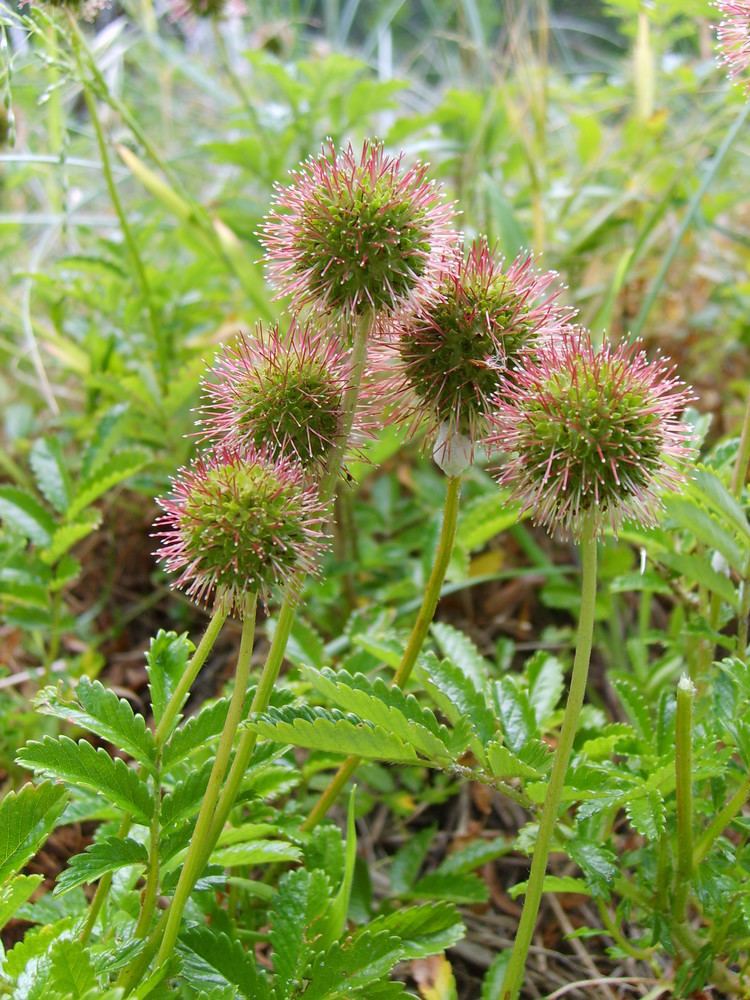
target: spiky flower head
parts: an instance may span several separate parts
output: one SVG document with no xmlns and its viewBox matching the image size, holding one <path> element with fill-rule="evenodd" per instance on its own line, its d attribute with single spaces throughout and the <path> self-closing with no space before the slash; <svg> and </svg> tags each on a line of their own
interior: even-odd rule
<svg viewBox="0 0 750 1000">
<path fill-rule="evenodd" d="M 536 270 L 531 255 L 521 254 L 508 266 L 494 255 L 486 240 L 473 242 L 466 257 L 460 248 L 445 257 L 431 294 L 392 324 L 392 338 L 385 351 L 396 355 L 390 366 L 386 357 L 383 368 L 391 373 L 383 383 L 385 396 L 395 404 L 395 417 L 416 424 L 426 421 L 431 431 L 439 431 L 446 448 L 463 437 L 475 442 L 485 431 L 492 398 L 504 380 L 513 377 L 522 356 L 551 338 L 559 337 L 570 321 L 571 311 L 556 301 L 560 291 L 555 273 Z"/>
<path fill-rule="evenodd" d="M 692 397 L 664 359 L 649 361 L 638 344 L 594 349 L 587 333 L 578 329 L 539 351 L 537 357 L 518 369 L 514 382 L 507 384 L 498 399 L 488 442 L 511 454 L 500 472 L 500 480 L 535 518 L 557 534 L 579 537 L 589 516 L 597 533 L 608 525 L 615 531 L 623 520 L 654 524 L 661 491 L 677 489 L 684 480 L 683 465 L 690 453 L 687 427 L 679 421 L 679 414 Z"/>
<path fill-rule="evenodd" d="M 293 320 L 283 336 L 277 325 L 266 331 L 260 323 L 253 338 L 241 337 L 218 358 L 204 386 L 207 402 L 202 423 L 206 437 L 222 441 L 231 447 L 265 447 L 274 454 L 295 458 L 306 469 L 324 465 L 332 449 L 340 445 L 347 429 L 344 425 L 344 399 L 351 380 L 351 369 L 347 353 L 329 331 L 319 325 L 303 324 Z M 363 424 L 359 414 L 355 414 L 354 440 L 361 436 Z"/>
<path fill-rule="evenodd" d="M 370 311 L 382 315 L 402 306 L 426 286 L 435 263 L 456 238 L 450 227 L 453 209 L 444 203 L 440 189 L 426 177 L 427 167 L 420 163 L 406 170 L 402 157 L 387 156 L 381 143 L 366 140 L 358 157 L 350 144 L 339 152 L 330 141 L 319 156 L 308 158 L 292 176 L 291 185 L 277 188 L 275 204 L 260 235 L 266 250 L 269 278 L 281 295 L 292 295 L 296 307 L 311 305 L 323 311 L 357 315 Z"/>
<path fill-rule="evenodd" d="M 722 20 L 716 29 L 720 48 L 720 59 L 725 65 L 731 79 L 738 79 L 744 74 L 750 65 L 750 0 L 719 0 L 715 5 L 722 15 Z M 745 84 L 750 87 L 750 80 Z"/>
<path fill-rule="evenodd" d="M 196 601 L 207 604 L 215 597 L 224 601 L 227 607 L 241 616 L 249 595 L 256 592 L 265 597 L 277 587 L 315 569 L 324 544 L 323 525 L 326 512 L 314 488 L 305 481 L 301 468 L 287 459 L 274 458 L 262 450 L 219 448 L 209 457 L 202 457 L 176 474 L 171 495 L 157 501 L 165 512 L 157 522 L 157 537 L 162 539 L 157 555 L 167 570 L 178 574 L 175 585 Z"/>
</svg>

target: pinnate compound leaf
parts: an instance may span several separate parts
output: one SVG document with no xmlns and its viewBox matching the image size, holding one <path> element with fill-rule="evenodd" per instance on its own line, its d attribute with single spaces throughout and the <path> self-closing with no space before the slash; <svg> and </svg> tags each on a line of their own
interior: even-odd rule
<svg viewBox="0 0 750 1000">
<path fill-rule="evenodd" d="M 51 970 L 48 984 L 49 992 L 52 997 L 64 997 L 73 1000 L 90 1000 L 101 993 L 90 957 L 90 949 L 76 939 L 64 938 L 56 943 L 51 953 Z"/>
<path fill-rule="evenodd" d="M 279 890 L 272 905 L 270 917 L 271 928 L 270 939 L 273 949 L 273 962 L 275 974 L 274 997 L 278 1000 L 286 1000 L 292 984 L 302 976 L 308 964 L 310 953 L 309 940 L 314 936 L 309 930 L 323 915 L 328 902 L 330 887 L 328 881 L 322 872 L 299 869 L 283 876 L 279 883 Z"/>
<path fill-rule="evenodd" d="M 35 853 L 53 830 L 65 806 L 67 797 L 63 787 L 47 782 L 38 785 L 26 784 L 17 792 L 9 792 L 0 802 L 0 885 L 16 873 Z"/>
<path fill-rule="evenodd" d="M 153 736 L 142 715 L 134 713 L 129 703 L 101 684 L 84 676 L 80 680 L 75 691 L 77 703 L 62 701 L 55 688 L 45 688 L 37 699 L 37 706 L 42 711 L 87 729 L 132 756 L 140 763 L 151 769 L 155 758 L 155 745 Z"/>
<path fill-rule="evenodd" d="M 307 667 L 302 673 L 324 697 L 332 702 L 340 709 L 366 719 L 412 746 L 423 756 L 431 759 L 448 761 L 453 758 L 448 749 L 450 735 L 447 729 L 439 724 L 431 711 L 422 708 L 413 696 L 404 694 L 399 688 L 387 684 L 381 679 L 371 682 L 363 675 L 338 674 L 330 669 L 319 671 Z"/>
<path fill-rule="evenodd" d="M 1 486 L 0 491 L 0 520 L 20 535 L 40 545 L 48 545 L 56 527 L 54 519 L 35 497 L 18 488 L 10 486 Z"/>
<path fill-rule="evenodd" d="M 74 855 L 70 860 L 68 866 L 60 875 L 54 891 L 56 895 L 61 895 L 80 885 L 96 881 L 106 873 L 131 865 L 148 862 L 148 855 L 144 846 L 131 838 L 123 838 L 115 836 L 109 836 L 89 845 L 84 852 Z"/>
<path fill-rule="evenodd" d="M 145 452 L 135 449 L 122 451 L 100 466 L 88 477 L 81 482 L 68 508 L 68 516 L 72 519 L 100 497 L 116 485 L 137 472 L 145 465 L 147 458 Z"/>
<path fill-rule="evenodd" d="M 65 460 L 58 441 L 52 438 L 35 440 L 29 454 L 29 462 L 40 490 L 44 497 L 58 512 L 63 513 L 67 510 L 70 498 L 70 482 Z"/>
<path fill-rule="evenodd" d="M 432 622 L 431 630 L 443 655 L 453 662 L 471 682 L 478 691 L 482 691 L 490 677 L 491 665 L 479 651 L 474 642 L 464 633 L 445 622 Z"/>
<path fill-rule="evenodd" d="M 46 735 L 39 741 L 32 741 L 18 753 L 17 759 L 20 764 L 36 772 L 59 778 L 74 785 L 93 789 L 122 809 L 132 814 L 137 821 L 148 824 L 150 820 L 153 804 L 148 788 L 133 769 L 129 768 L 122 760 L 113 758 L 102 748 L 96 749 L 86 740 L 75 741 L 65 736 L 54 738 Z"/>
<path fill-rule="evenodd" d="M 264 972 L 258 969 L 254 956 L 243 948 L 239 941 L 230 939 L 227 934 L 215 930 L 206 926 L 196 925 L 185 929 L 180 936 L 180 944 L 200 959 L 201 963 L 216 973 L 221 981 L 237 988 L 242 996 L 254 1000 L 270 1000 L 271 994 L 267 978 Z"/>
<path fill-rule="evenodd" d="M 160 721 L 170 697 L 186 669 L 189 659 L 195 648 L 186 633 L 178 634 L 172 631 L 160 630 L 152 640 L 146 656 L 153 715 L 156 723 Z"/>
<path fill-rule="evenodd" d="M 35 890 L 43 880 L 44 876 L 40 875 L 19 875 L 12 878 L 0 888 L 0 930 L 11 919 L 15 916 L 23 904 L 27 902 Z"/>
<path fill-rule="evenodd" d="M 249 723 L 249 727 L 264 738 L 278 742 L 345 755 L 354 755 L 369 759 L 377 759 L 405 763 L 415 763 L 419 761 L 416 750 L 402 739 L 371 723 L 354 715 L 305 706 L 271 709 Z"/>
<path fill-rule="evenodd" d="M 523 753 L 514 753 L 506 746 L 496 741 L 489 744 L 486 749 L 488 764 L 494 777 L 503 780 L 516 777 L 530 779 L 539 778 L 547 770 L 550 759 L 550 753 L 543 741 L 531 741 L 523 747 Z"/>
<path fill-rule="evenodd" d="M 483 745 L 488 742 L 497 734 L 497 725 L 494 717 L 487 705 L 485 696 L 479 692 L 460 668 L 449 659 L 440 660 L 432 653 L 427 653 L 421 658 L 418 674 L 428 692 L 432 695 L 441 710 L 454 725 L 464 719 L 468 721 Z"/>
<path fill-rule="evenodd" d="M 353 991 L 366 987 L 387 975 L 401 959 L 401 939 L 387 931 L 373 932 L 368 928 L 342 944 L 337 943 L 326 952 L 316 957 L 309 975 L 309 985 L 304 994 L 305 1000 L 342 1000 L 349 997 Z"/>
</svg>

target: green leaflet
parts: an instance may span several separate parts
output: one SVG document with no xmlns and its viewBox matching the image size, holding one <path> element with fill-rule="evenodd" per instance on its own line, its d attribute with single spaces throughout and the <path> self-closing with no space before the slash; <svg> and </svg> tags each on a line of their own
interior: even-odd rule
<svg viewBox="0 0 750 1000">
<path fill-rule="evenodd" d="M 343 755 L 354 755 L 370 759 L 378 759 L 406 763 L 418 763 L 419 758 L 415 748 L 401 738 L 365 720 L 351 714 L 346 715 L 338 711 L 304 706 L 290 707 L 279 709 L 272 708 L 247 725 L 265 739 Z"/>
<path fill-rule="evenodd" d="M 89 730 L 135 758 L 140 763 L 152 771 L 155 758 L 155 745 L 153 735 L 147 727 L 143 716 L 135 714 L 129 703 L 101 684 L 98 680 L 92 681 L 85 676 L 80 679 L 74 693 L 78 703 L 62 701 L 56 688 L 45 688 L 38 697 L 37 704 L 41 711 L 65 720 Z"/>
<path fill-rule="evenodd" d="M 61 895 L 80 885 L 96 881 L 104 874 L 132 864 L 146 864 L 148 859 L 146 848 L 141 844 L 130 838 L 110 836 L 95 842 L 87 847 L 85 851 L 72 857 L 68 863 L 68 867 L 60 875 L 54 890 L 55 894 Z"/>
<path fill-rule="evenodd" d="M 70 502 L 71 486 L 66 464 L 59 442 L 53 438 L 43 438 L 34 442 L 29 454 L 29 463 L 32 469 L 38 486 L 45 499 L 60 513 L 65 513 Z"/>
<path fill-rule="evenodd" d="M 53 830 L 65 806 L 67 797 L 62 787 L 48 782 L 36 785 L 29 783 L 22 787 L 19 792 L 9 792 L 0 802 L 0 885 L 18 871 L 35 853 Z"/>
<path fill-rule="evenodd" d="M 489 742 L 496 735 L 497 725 L 495 718 L 487 705 L 487 698 L 479 692 L 463 671 L 449 659 L 439 660 L 433 653 L 429 652 L 421 657 L 417 670 L 417 674 L 428 692 L 432 695 L 439 707 L 455 725 L 462 719 L 470 724 L 482 744 Z"/>
<path fill-rule="evenodd" d="M 138 472 L 146 464 L 147 456 L 145 452 L 135 449 L 130 449 L 119 453 L 100 466 L 89 476 L 84 478 L 78 487 L 67 510 L 67 516 L 71 519 L 76 518 L 82 511 L 114 486 Z"/>
<path fill-rule="evenodd" d="M 236 987 L 242 996 L 254 1000 L 270 1000 L 271 995 L 266 974 L 259 969 L 251 952 L 245 951 L 239 941 L 232 940 L 225 934 L 206 926 L 195 925 L 183 931 L 180 936 L 180 948 L 185 959 L 184 972 L 186 978 L 197 986 L 208 986 L 206 971 L 214 972 L 220 981 Z"/>
<path fill-rule="evenodd" d="M 433 622 L 430 629 L 443 655 L 452 661 L 464 674 L 471 682 L 477 690 L 481 692 L 491 677 L 491 665 L 481 654 L 472 640 L 462 632 L 445 622 Z"/>
<path fill-rule="evenodd" d="M 92 788 L 143 823 L 148 825 L 153 807 L 153 802 L 149 790 L 133 769 L 129 768 L 121 759 L 113 759 L 103 748 L 95 749 L 86 739 L 76 742 L 65 736 L 55 738 L 47 736 L 38 741 L 32 741 L 19 752 L 17 759 L 20 764 L 37 772 L 57 777 L 72 784 Z"/>
<path fill-rule="evenodd" d="M 18 875 L 6 882 L 0 889 L 0 928 L 4 927 L 7 922 L 17 914 L 21 906 L 26 903 L 34 891 L 44 879 L 43 875 Z"/>
<path fill-rule="evenodd" d="M 170 696 L 187 666 L 188 660 L 195 648 L 186 633 L 180 634 L 170 631 L 159 630 L 156 636 L 152 639 L 146 656 L 152 707 L 155 722 L 158 726 Z"/>
<path fill-rule="evenodd" d="M 399 688 L 387 684 L 380 678 L 371 683 L 363 674 L 351 675 L 345 672 L 336 673 L 326 667 L 321 671 L 305 668 L 302 673 L 319 692 L 339 708 L 365 719 L 414 747 L 415 751 L 422 756 L 433 760 L 449 762 L 457 755 L 450 749 L 451 735 L 446 728 L 439 724 L 430 710 L 422 708 L 412 695 L 405 695 Z M 458 752 L 465 750 L 465 743 Z"/>
<path fill-rule="evenodd" d="M 31 494 L 12 486 L 1 486 L 0 491 L 0 518 L 11 530 L 40 545 L 48 545 L 55 530 L 55 521 L 49 513 Z"/>
</svg>

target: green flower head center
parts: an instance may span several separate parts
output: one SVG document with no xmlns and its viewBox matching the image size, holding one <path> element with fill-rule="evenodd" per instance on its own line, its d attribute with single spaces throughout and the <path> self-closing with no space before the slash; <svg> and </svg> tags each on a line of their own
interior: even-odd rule
<svg viewBox="0 0 750 1000">
<path fill-rule="evenodd" d="M 343 391 L 340 382 L 331 375 L 320 362 L 303 361 L 296 365 L 292 360 L 282 369 L 270 363 L 255 370 L 253 379 L 246 379 L 234 403 L 235 416 L 239 428 L 256 447 L 268 446 L 276 441 L 284 445 L 284 450 L 293 453 L 305 467 L 324 457 L 340 435 L 340 417 L 343 400 Z"/>
<path fill-rule="evenodd" d="M 210 470 L 186 502 L 181 524 L 181 530 L 188 558 L 195 561 L 201 571 L 212 574 L 219 590 L 230 590 L 238 585 L 252 589 L 264 589 L 271 586 L 281 571 L 292 569 L 296 562 L 296 553 L 305 541 L 305 528 L 300 512 L 298 487 L 277 478 L 272 471 L 261 466 L 227 464 Z"/>
<path fill-rule="evenodd" d="M 663 435 L 660 419 L 645 388 L 629 384 L 622 360 L 602 366 L 598 371 L 584 358 L 573 369 L 554 374 L 542 388 L 537 398 L 528 406 L 527 417 L 532 428 L 527 437 L 529 444 L 525 453 L 528 467 L 536 470 L 560 487 L 560 501 L 572 494 L 578 497 L 582 510 L 598 504 L 603 510 L 648 486 L 662 461 Z"/>
<path fill-rule="evenodd" d="M 430 250 L 430 223 L 428 210 L 413 203 L 408 192 L 399 192 L 392 177 L 386 174 L 372 181 L 364 171 L 351 186 L 341 185 L 325 191 L 307 205 L 298 238 L 298 272 L 310 275 L 311 282 L 332 308 L 346 308 L 353 305 L 360 312 L 372 306 L 376 310 L 393 306 L 394 301 L 410 293 L 425 270 L 425 263 Z"/>
<path fill-rule="evenodd" d="M 417 396 L 431 405 L 440 420 L 458 419 L 460 430 L 467 431 L 474 420 L 485 413 L 490 398 L 497 390 L 504 371 L 512 368 L 522 348 L 527 347 L 534 330 L 527 320 L 528 309 L 508 287 L 503 275 L 499 274 L 490 281 L 464 276 L 459 280 L 444 281 L 440 289 L 440 296 L 429 308 L 429 317 L 420 318 L 414 337 L 402 339 L 400 350 L 406 377 Z"/>
</svg>

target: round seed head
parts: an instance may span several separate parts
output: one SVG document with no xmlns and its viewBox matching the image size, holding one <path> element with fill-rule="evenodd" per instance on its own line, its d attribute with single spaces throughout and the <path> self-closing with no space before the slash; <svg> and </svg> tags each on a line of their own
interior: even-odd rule
<svg viewBox="0 0 750 1000">
<path fill-rule="evenodd" d="M 576 330 L 542 349 L 502 390 L 494 412 L 489 443 L 511 453 L 500 474 L 500 480 L 537 520 L 562 535 L 580 536 L 584 521 L 591 515 L 598 533 L 608 525 L 615 531 L 623 520 L 654 524 L 662 491 L 676 489 L 685 479 L 684 464 L 690 453 L 687 427 L 678 420 L 681 410 L 693 398 L 664 359 L 648 360 L 638 344 L 594 349 L 586 332 Z"/>
<path fill-rule="evenodd" d="M 743 76 L 750 65 L 750 0 L 717 0 L 715 5 L 722 15 L 722 19 L 717 28 L 717 36 L 719 44 L 721 62 L 725 65 L 730 78 L 736 80 Z M 746 87 L 750 86 L 750 81 L 746 81 Z"/>
<path fill-rule="evenodd" d="M 339 445 L 345 432 L 343 403 L 352 376 L 348 356 L 328 330 L 293 321 L 283 336 L 276 325 L 266 332 L 259 323 L 254 338 L 241 337 L 218 358 L 204 386 L 207 399 L 202 424 L 206 437 L 221 441 L 231 447 L 265 447 L 273 454 L 295 458 L 306 470 L 323 465 L 334 447 Z M 355 415 L 354 440 L 358 439 L 363 429 L 360 417 Z"/>
<path fill-rule="evenodd" d="M 260 235 L 265 247 L 269 278 L 281 295 L 292 295 L 295 307 L 311 305 L 323 311 L 358 315 L 372 310 L 375 314 L 389 313 L 420 293 L 429 281 L 435 263 L 456 238 L 451 229 L 452 207 L 443 203 L 440 189 L 426 178 L 426 166 L 419 164 L 405 170 L 401 157 L 387 156 L 381 143 L 366 141 L 358 157 L 350 145 L 338 152 L 330 141 L 320 156 L 306 160 L 292 176 L 291 185 L 277 188 L 275 204 Z"/>
<path fill-rule="evenodd" d="M 485 239 L 471 245 L 467 257 L 458 249 L 445 258 L 431 294 L 392 325 L 392 338 L 385 351 L 394 356 L 390 365 L 385 357 L 383 368 L 390 373 L 382 385 L 385 399 L 394 405 L 395 418 L 409 421 L 415 426 L 425 420 L 433 433 L 441 426 L 446 442 L 459 435 L 475 441 L 484 433 L 492 398 L 505 379 L 513 378 L 523 356 L 551 338 L 559 337 L 570 320 L 571 311 L 556 302 L 560 291 L 555 273 L 535 270 L 531 256 L 522 254 L 508 266 L 494 256 Z"/>
<path fill-rule="evenodd" d="M 323 525 L 326 512 L 313 487 L 305 482 L 301 469 L 287 459 L 274 459 L 264 451 L 219 448 L 213 455 L 198 458 L 192 465 L 184 468 L 174 477 L 172 494 L 157 501 L 165 512 L 155 525 L 161 542 L 157 555 L 167 570 L 178 574 L 175 585 L 198 602 L 208 603 L 215 597 L 225 601 L 229 609 L 241 614 L 251 592 L 266 596 L 275 589 L 291 582 L 296 575 L 314 571 L 324 545 Z"/>
</svg>

